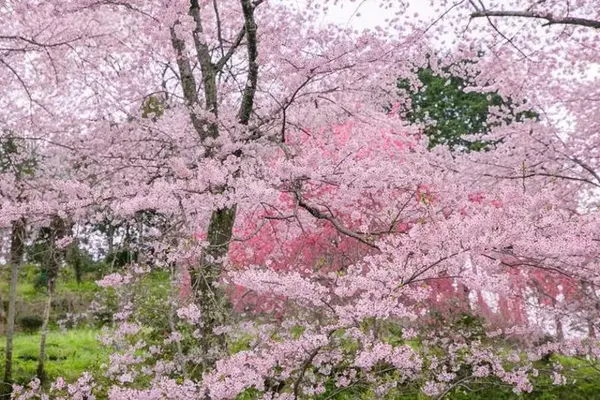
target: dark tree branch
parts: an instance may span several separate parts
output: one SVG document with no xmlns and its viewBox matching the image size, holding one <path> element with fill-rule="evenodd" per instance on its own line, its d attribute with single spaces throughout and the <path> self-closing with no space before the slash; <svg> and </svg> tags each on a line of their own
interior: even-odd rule
<svg viewBox="0 0 600 400">
<path fill-rule="evenodd" d="M 532 173 L 526 174 L 518 176 L 503 175 L 483 174 L 483 176 L 495 178 L 500 179 L 522 179 L 534 177 L 539 176 L 555 178 L 575 181 L 587 183 L 600 188 L 600 184 L 585 178 L 564 175 L 558 174 L 546 173 L 534 172 Z"/>
<path fill-rule="evenodd" d="M 219 11 L 217 3 L 217 0 L 213 0 L 213 7 L 215 14 L 217 29 L 217 35 L 220 48 L 222 56 L 224 56 L 224 50 L 222 30 L 222 25 Z"/>
<path fill-rule="evenodd" d="M 132 11 L 139 13 L 151 19 L 156 22 L 160 23 L 160 20 L 144 11 L 137 8 L 128 3 L 129 2 L 110 0 L 102 0 L 94 3 L 88 4 L 85 8 L 91 8 L 96 6 L 109 5 L 121 6 Z"/>
<path fill-rule="evenodd" d="M 186 105 L 192 110 L 197 103 L 197 89 L 196 82 L 189 59 L 185 56 L 185 42 L 181 39 L 177 37 L 174 27 L 170 28 L 172 45 L 176 53 L 178 70 Z M 190 112 L 191 121 L 196 131 L 199 133 L 203 131 L 203 123 L 194 112 Z"/>
<path fill-rule="evenodd" d="M 193 37 L 198 61 L 200 66 L 202 77 L 206 109 L 217 117 L 218 116 L 217 101 L 216 72 L 215 67 L 212 62 L 210 51 L 208 44 L 203 36 L 204 32 L 199 7 L 198 0 L 191 0 L 190 14 L 193 18 L 196 25 L 193 31 Z M 218 134 L 216 123 L 211 123 L 207 132 L 199 132 L 203 140 L 208 136 L 216 138 Z"/>
<path fill-rule="evenodd" d="M 352 231 L 347 228 L 343 226 L 341 222 L 331 214 L 329 215 L 323 213 L 316 208 L 306 203 L 299 194 L 296 190 L 294 193 L 297 200 L 298 205 L 304 209 L 317 219 L 321 219 L 329 221 L 336 229 L 340 233 L 353 238 L 364 244 L 376 249 L 380 249 L 378 247 L 362 235 L 356 232 Z"/>
<path fill-rule="evenodd" d="M 571 160 L 578 165 L 588 172 L 600 183 L 600 176 L 593 168 L 583 161 L 576 157 L 573 157 L 569 159 Z"/>
<path fill-rule="evenodd" d="M 32 45 L 37 47 L 46 48 L 61 47 L 72 43 L 78 41 L 82 39 L 82 37 L 78 37 L 71 39 L 57 42 L 47 43 L 39 42 L 34 39 L 26 38 L 27 37 L 13 35 L 13 36 L 0 35 L 0 40 L 21 41 Z"/>
<path fill-rule="evenodd" d="M 311 353 L 310 351 L 308 358 L 304 362 L 300 370 L 299 376 L 294 383 L 293 388 L 294 395 L 294 399 L 298 399 L 300 392 L 300 385 L 302 382 L 307 369 L 311 364 L 314 359 L 321 349 L 321 346 L 315 348 Z"/>
<path fill-rule="evenodd" d="M 287 110 L 292 103 L 293 103 L 296 98 L 298 94 L 305 86 L 309 84 L 309 83 L 313 77 L 311 74 L 294 92 L 289 100 L 286 101 L 281 108 L 282 108 L 282 124 L 280 137 L 281 143 L 285 143 L 286 139 L 285 132 L 286 132 Z"/>
<path fill-rule="evenodd" d="M 471 18 L 509 17 L 514 17 L 546 20 L 547 22 L 543 24 L 543 26 L 554 25 L 572 25 L 586 27 L 590 27 L 596 29 L 600 29 L 600 21 L 582 18 L 572 17 L 556 17 L 549 13 L 543 13 L 531 11 L 503 11 L 479 10 L 471 14 Z"/>
<path fill-rule="evenodd" d="M 298 377 L 294 383 L 293 387 L 294 399 L 298 399 L 300 394 L 300 386 L 304 378 L 306 372 L 312 363 L 312 362 L 317 355 L 326 345 L 321 345 L 312 350 L 308 355 L 307 359 L 303 363 L 301 367 L 300 372 Z M 332 330 L 328 332 L 327 337 L 329 340 L 331 337 L 336 330 Z"/>
<path fill-rule="evenodd" d="M 483 14 L 481 16 L 486 18 L 488 22 L 496 32 L 521 54 L 524 58 L 529 59 L 529 58 L 519 47 L 515 45 L 511 38 L 508 37 L 503 33 L 498 28 L 491 19 L 489 15 L 486 15 L 487 11 L 483 2 L 479 0 L 480 6 L 481 4 L 481 9 L 478 8 L 475 3 L 471 1 L 471 3 L 477 11 L 476 13 L 472 14 L 471 19 L 476 18 L 473 15 Z"/>
<path fill-rule="evenodd" d="M 242 7 L 245 22 L 244 26 L 247 39 L 248 69 L 247 81 L 242 96 L 242 101 L 238 116 L 240 122 L 243 126 L 248 124 L 253 107 L 255 94 L 257 86 L 258 74 L 258 64 L 256 60 L 258 55 L 257 42 L 257 25 L 254 18 L 254 10 L 256 6 L 262 2 L 257 1 L 253 3 L 249 0 L 240 0 Z"/>
<path fill-rule="evenodd" d="M 217 72 L 220 72 L 225 65 L 230 59 L 234 53 L 241 43 L 244 37 L 246 32 L 245 27 L 243 27 L 238 34 L 235 39 L 233 43 L 227 52 L 222 56 L 220 60 L 216 63 L 215 68 Z"/>
</svg>

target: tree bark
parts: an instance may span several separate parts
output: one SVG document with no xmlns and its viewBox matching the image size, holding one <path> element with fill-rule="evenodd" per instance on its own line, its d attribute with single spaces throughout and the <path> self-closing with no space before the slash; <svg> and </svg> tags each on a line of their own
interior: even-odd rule
<svg viewBox="0 0 600 400">
<path fill-rule="evenodd" d="M 555 317 L 556 331 L 556 337 L 558 341 L 562 342 L 564 339 L 564 330 L 561 318 L 559 317 L 561 316 L 557 316 Z"/>
<path fill-rule="evenodd" d="M 16 301 L 17 295 L 18 273 L 24 256 L 26 227 L 25 220 L 22 218 L 12 223 L 10 255 L 11 275 L 10 285 L 8 315 L 7 316 L 6 339 L 5 364 L 4 376 L 3 380 L 5 384 L 0 393 L 10 393 L 11 389 L 12 377 L 13 342 L 16 314 Z"/>
<path fill-rule="evenodd" d="M 44 309 L 43 318 L 43 322 L 41 330 L 40 345 L 39 358 L 38 356 L 37 376 L 42 384 L 46 383 L 47 379 L 47 374 L 45 370 L 46 348 L 46 343 L 50 316 L 54 294 L 55 282 L 55 277 L 48 278 L 48 294 L 46 302 Z"/>
<path fill-rule="evenodd" d="M 4 335 L 6 320 L 6 315 L 4 307 L 4 299 L 0 293 L 0 336 Z"/>
<path fill-rule="evenodd" d="M 227 254 L 234 224 L 236 212 L 236 206 L 226 209 L 220 209 L 213 211 L 208 230 L 208 239 L 209 245 L 205 257 L 201 262 L 199 268 L 192 270 L 191 277 L 196 302 L 202 313 L 202 337 L 200 345 L 205 358 L 205 367 L 209 367 L 228 350 L 223 336 L 214 333 L 214 328 L 225 323 L 229 313 L 229 302 L 222 288 L 218 287 L 218 283 L 222 268 L 222 258 Z"/>
</svg>

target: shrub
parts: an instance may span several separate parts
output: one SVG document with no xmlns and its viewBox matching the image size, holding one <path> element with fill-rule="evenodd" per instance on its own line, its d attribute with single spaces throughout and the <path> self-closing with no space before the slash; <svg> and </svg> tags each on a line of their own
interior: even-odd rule
<svg viewBox="0 0 600 400">
<path fill-rule="evenodd" d="M 18 322 L 22 330 L 28 333 L 32 333 L 37 331 L 41 328 L 43 323 L 43 319 L 39 316 L 35 315 L 27 315 L 20 318 Z"/>
</svg>

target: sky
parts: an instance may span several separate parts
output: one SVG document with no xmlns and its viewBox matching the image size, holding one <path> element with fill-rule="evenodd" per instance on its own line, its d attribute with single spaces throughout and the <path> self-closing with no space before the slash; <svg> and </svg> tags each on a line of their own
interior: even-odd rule
<svg viewBox="0 0 600 400">
<path fill-rule="evenodd" d="M 378 26 L 385 28 L 386 18 L 393 18 L 395 13 L 401 10 L 400 4 L 405 3 L 409 3 L 403 13 L 403 18 L 409 17 L 422 26 L 428 26 L 438 19 L 439 19 L 443 11 L 436 10 L 430 5 L 428 0 L 398 0 L 398 7 L 391 9 L 385 10 L 379 7 L 380 0 L 356 0 L 351 3 L 346 2 L 336 6 L 330 5 L 328 12 L 323 15 L 323 22 L 331 22 L 343 27 L 351 27 L 360 32 L 366 29 L 373 29 Z M 449 43 L 451 43 L 457 38 L 453 35 L 448 34 L 442 35 L 437 38 L 430 37 L 431 45 L 442 51 L 448 49 Z M 436 22 L 436 27 L 445 24 L 449 19 L 441 19 Z M 282 0 L 287 2 L 292 0 Z"/>
<path fill-rule="evenodd" d="M 379 8 L 377 0 L 365 0 L 361 1 L 356 1 L 351 4 L 331 6 L 330 11 L 325 17 L 330 21 L 345 26 L 349 25 L 358 30 L 366 29 L 370 29 L 382 24 L 387 16 L 391 15 L 392 11 L 387 10 L 385 11 Z M 409 2 L 408 15 L 414 15 L 416 12 L 421 17 L 428 19 L 437 17 L 433 9 L 426 0 L 413 0 Z"/>
</svg>

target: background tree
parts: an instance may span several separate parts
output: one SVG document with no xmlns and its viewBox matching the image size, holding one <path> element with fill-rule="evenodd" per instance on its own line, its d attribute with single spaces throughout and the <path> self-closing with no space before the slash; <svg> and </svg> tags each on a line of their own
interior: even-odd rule
<svg viewBox="0 0 600 400">
<path fill-rule="evenodd" d="M 25 141 L 19 138 L 12 132 L 4 130 L 0 140 L 0 176 L 7 183 L 0 188 L 0 197 L 18 204 L 26 201 L 26 190 L 24 181 L 33 174 L 36 166 L 35 157 L 31 149 L 27 147 Z M 15 328 L 16 310 L 16 294 L 19 270 L 24 256 L 27 237 L 26 232 L 26 221 L 24 217 L 12 222 L 11 228 L 9 258 L 10 272 L 10 286 L 7 317 L 5 363 L 3 378 L 2 394 L 10 393 L 10 385 L 12 381 L 13 346 L 13 340 Z"/>
<path fill-rule="evenodd" d="M 439 145 L 448 145 L 451 149 L 473 151 L 490 150 L 499 139 L 486 142 L 485 137 L 495 127 L 537 118 L 537 113 L 533 110 L 520 111 L 522 101 L 502 97 L 496 90 L 483 93 L 479 91 L 465 91 L 466 88 L 477 86 L 477 61 L 461 60 L 454 64 L 440 66 L 439 61 L 433 69 L 431 65 L 417 69 L 418 85 L 413 85 L 406 79 L 398 81 L 398 88 L 402 98 L 408 97 L 409 102 L 403 102 L 399 111 L 403 117 L 411 122 L 425 125 L 423 133 L 429 138 L 429 148 Z M 469 139 L 468 136 L 480 136 L 480 139 Z M 489 82 L 481 86 L 489 85 L 493 82 Z"/>
<path fill-rule="evenodd" d="M 45 369 L 46 353 L 46 341 L 48 330 L 53 299 L 59 270 L 63 262 L 67 246 L 62 242 L 67 239 L 70 232 L 70 225 L 61 217 L 56 216 L 52 218 L 49 226 L 41 229 L 38 236 L 37 240 L 44 243 L 44 248 L 43 269 L 46 273 L 47 285 L 47 298 L 42 317 L 43 322 L 41 329 L 39 358 L 38 359 L 37 377 L 43 383 L 47 382 L 47 377 Z"/>
</svg>

